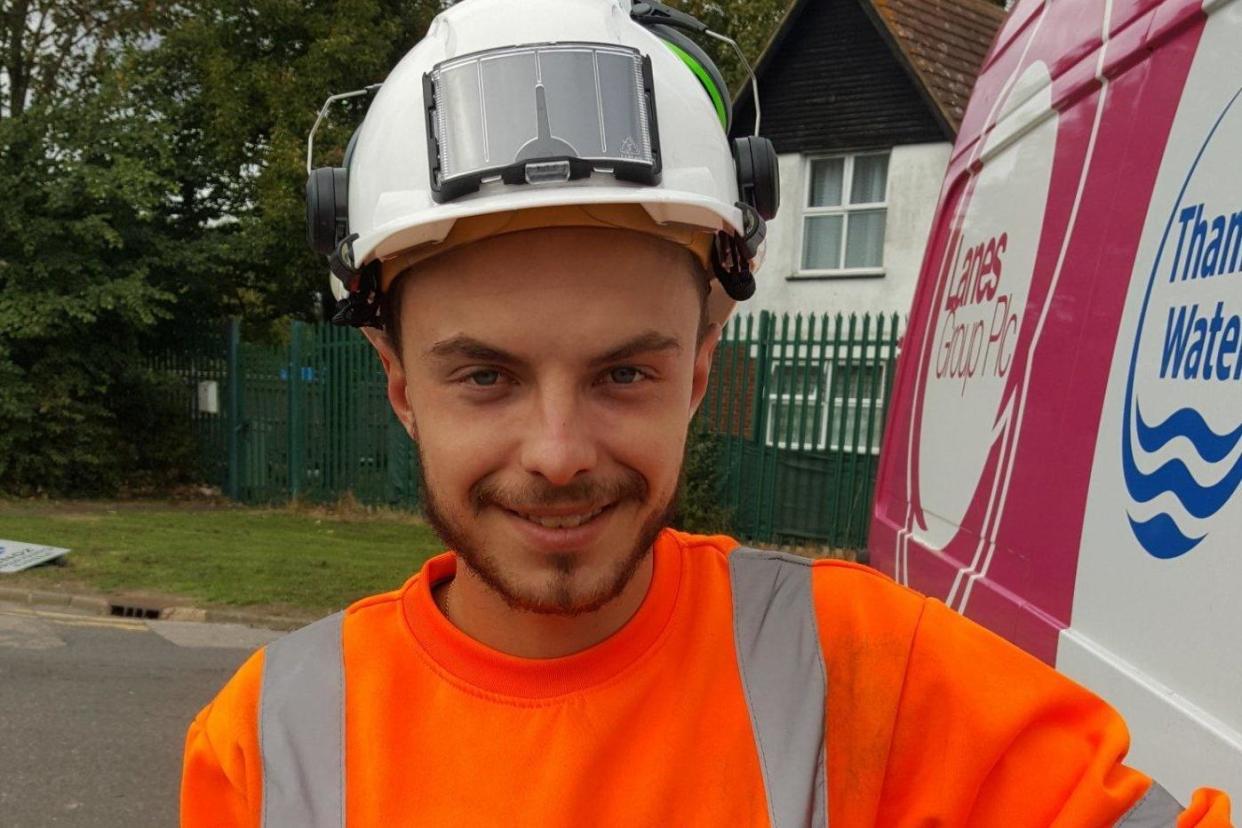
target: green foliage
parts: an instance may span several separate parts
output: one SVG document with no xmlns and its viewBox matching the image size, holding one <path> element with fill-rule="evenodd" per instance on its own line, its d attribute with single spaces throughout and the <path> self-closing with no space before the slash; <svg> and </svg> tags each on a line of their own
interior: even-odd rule
<svg viewBox="0 0 1242 828">
<path fill-rule="evenodd" d="M 169 193 L 167 138 L 144 101 L 135 98 L 125 80 L 123 51 L 106 64 L 97 58 L 94 74 L 76 77 L 77 86 L 56 97 L 34 97 L 19 115 L 0 118 L 0 203 L 0 405 L 0 489 L 22 492 L 106 491 L 115 487 L 140 435 L 129 432 L 112 404 L 132 379 L 142 335 L 167 313 L 174 296 L 154 278 L 174 257 L 161 214 Z"/>
<path fill-rule="evenodd" d="M 680 486 L 678 515 L 674 522 L 676 527 L 685 531 L 701 534 L 729 534 L 734 531 L 732 512 L 722 494 L 723 481 L 723 437 L 698 429 L 692 425 L 688 433 Z"/>
<path fill-rule="evenodd" d="M 113 411 L 126 432 L 143 436 L 127 446 L 128 451 L 118 464 L 126 488 L 132 491 L 152 493 L 159 496 L 186 484 L 201 483 L 211 479 L 211 472 L 203 466 L 203 447 L 184 406 L 184 381 L 180 377 L 139 367 L 125 374 L 114 395 Z"/>
<path fill-rule="evenodd" d="M 144 56 L 139 82 L 171 129 L 177 196 L 175 222 L 183 238 L 195 238 L 204 252 L 181 300 L 211 309 L 215 316 L 235 314 L 245 317 L 249 332 L 259 335 L 285 317 L 314 318 L 318 307 L 316 296 L 327 288 L 326 265 L 305 245 L 305 139 L 326 96 L 380 82 L 401 57 L 419 39 L 442 4 L 438 0 L 193 0 L 168 5 L 155 21 L 162 40 Z M 365 101 L 335 107 L 317 136 L 315 165 L 341 162 L 345 144 L 364 111 Z"/>
</svg>

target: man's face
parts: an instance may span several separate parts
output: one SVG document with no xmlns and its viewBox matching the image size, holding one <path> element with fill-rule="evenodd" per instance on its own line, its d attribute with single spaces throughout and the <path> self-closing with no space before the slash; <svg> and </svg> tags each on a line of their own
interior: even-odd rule
<svg viewBox="0 0 1242 828">
<path fill-rule="evenodd" d="M 700 301 L 689 253 L 663 240 L 624 231 L 562 228 L 516 233 L 477 243 L 425 262 L 407 280 L 401 306 L 401 361 L 382 348 L 393 407 L 419 443 L 426 514 L 441 538 L 511 606 L 537 612 L 571 615 L 596 610 L 620 594 L 672 513 L 689 420 L 703 397 L 718 327 L 696 348 Z"/>
</svg>

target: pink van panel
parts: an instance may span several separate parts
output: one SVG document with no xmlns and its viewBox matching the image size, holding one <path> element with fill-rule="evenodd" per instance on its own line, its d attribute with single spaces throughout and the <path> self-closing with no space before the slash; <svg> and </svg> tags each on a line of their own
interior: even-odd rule
<svg viewBox="0 0 1242 828">
<path fill-rule="evenodd" d="M 1101 0 L 1054 3 L 1025 0 L 1003 26 L 971 98 L 950 163 L 917 288 L 888 416 L 870 543 L 872 565 L 981 621 L 1047 662 L 1055 663 L 1059 631 L 1070 623 L 1085 505 L 1105 393 L 1136 252 L 1162 155 L 1205 21 L 1199 2 L 1120 0 L 1108 6 Z"/>
</svg>

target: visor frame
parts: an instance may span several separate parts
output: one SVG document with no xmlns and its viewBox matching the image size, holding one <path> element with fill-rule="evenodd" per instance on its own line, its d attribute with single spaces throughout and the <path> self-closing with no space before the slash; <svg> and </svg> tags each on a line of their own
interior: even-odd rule
<svg viewBox="0 0 1242 828">
<path fill-rule="evenodd" d="M 435 203 L 443 204 L 477 192 L 485 181 L 498 179 L 509 185 L 527 185 L 527 165 L 568 164 L 568 181 L 585 179 L 597 172 L 612 176 L 616 181 L 650 187 L 661 184 L 662 159 L 652 64 L 649 56 L 630 46 L 604 43 L 556 41 L 514 45 L 478 51 L 440 62 L 422 75 L 424 120 L 431 196 Z M 455 64 L 517 49 L 546 49 L 567 50 L 576 48 L 605 49 L 611 52 L 623 52 L 638 58 L 642 83 L 641 95 L 645 111 L 651 162 L 620 159 L 584 158 L 566 155 L 529 158 L 506 164 L 499 164 L 444 178 L 437 126 L 438 114 L 434 73 L 445 64 Z M 538 185 L 539 187 L 556 186 L 555 182 Z"/>
</svg>

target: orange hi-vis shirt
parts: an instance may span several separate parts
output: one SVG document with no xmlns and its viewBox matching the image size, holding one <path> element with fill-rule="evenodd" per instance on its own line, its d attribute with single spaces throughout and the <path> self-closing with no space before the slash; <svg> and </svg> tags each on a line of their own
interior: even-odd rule
<svg viewBox="0 0 1242 828">
<path fill-rule="evenodd" d="M 348 826 L 764 826 L 771 825 L 762 764 L 737 655 L 729 560 L 738 543 L 727 536 L 696 536 L 669 529 L 656 539 L 652 582 L 640 608 L 622 629 L 591 649 L 556 659 L 523 659 L 496 652 L 462 634 L 437 610 L 430 586 L 456 571 L 452 552 L 433 558 L 399 590 L 357 601 L 343 615 L 343 812 Z M 1147 776 L 1120 764 L 1129 742 L 1119 714 L 1085 689 L 978 625 L 861 565 L 819 560 L 807 568 L 826 685 L 823 733 L 828 814 L 810 814 L 805 825 L 858 826 L 944 825 L 1081 826 L 1172 824 L 1141 822 L 1158 789 Z M 281 825 L 265 812 L 259 719 L 265 650 L 248 660 L 188 729 L 181 799 L 183 827 Z M 1201 788 L 1175 822 L 1179 826 L 1228 826 L 1229 802 L 1224 793 Z"/>
</svg>

